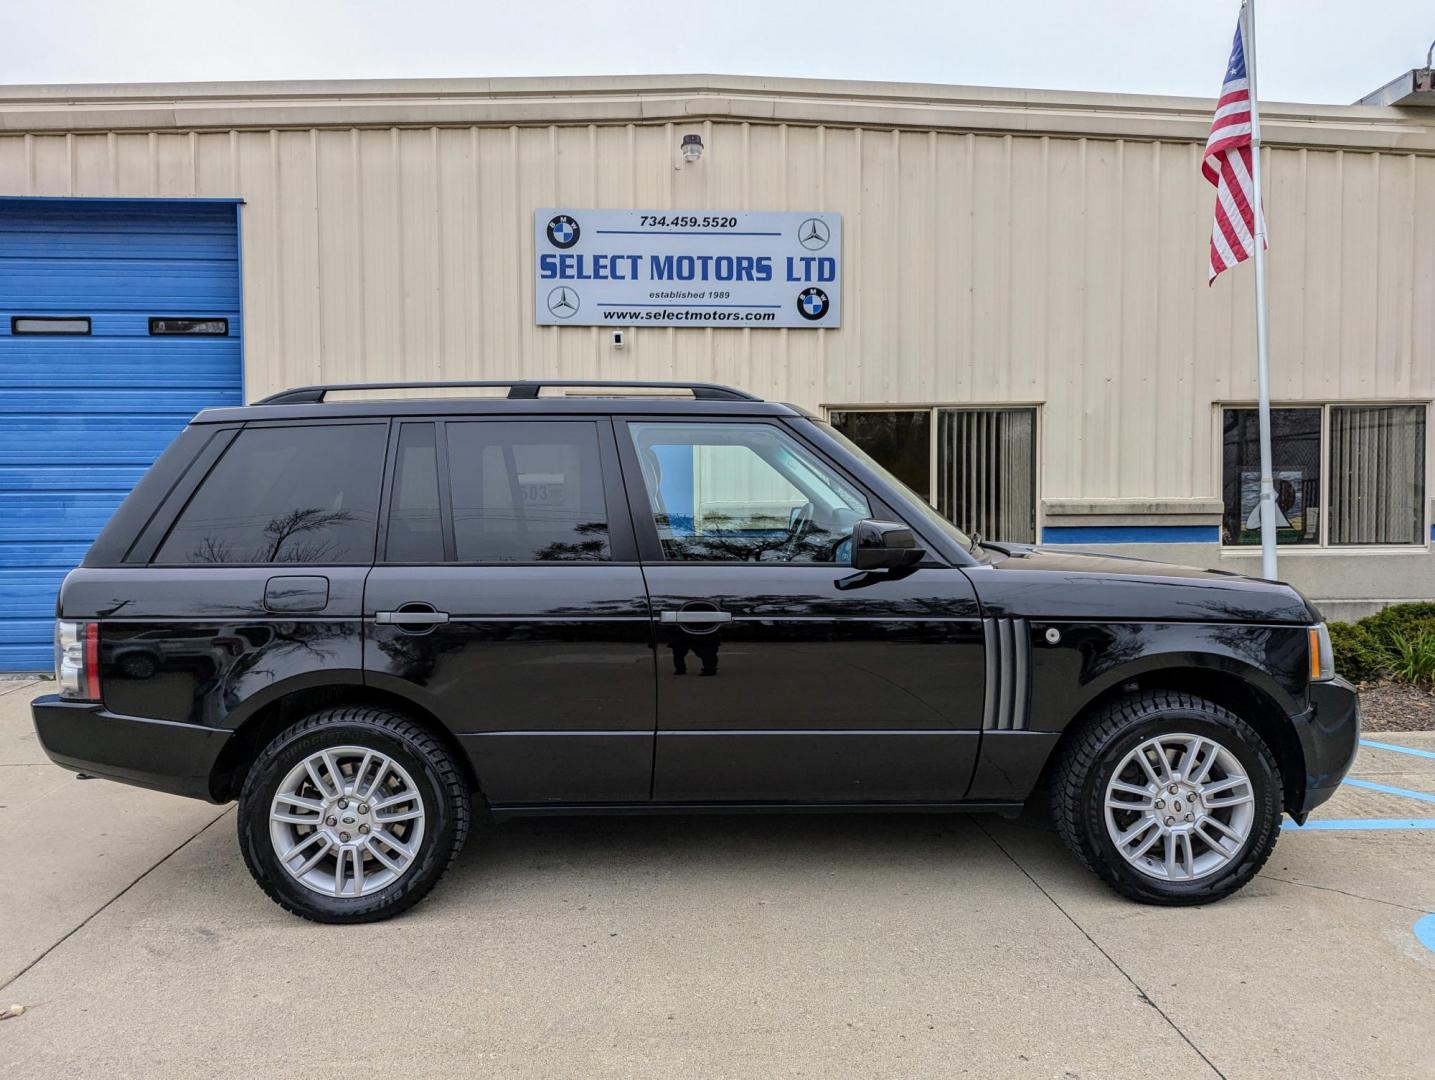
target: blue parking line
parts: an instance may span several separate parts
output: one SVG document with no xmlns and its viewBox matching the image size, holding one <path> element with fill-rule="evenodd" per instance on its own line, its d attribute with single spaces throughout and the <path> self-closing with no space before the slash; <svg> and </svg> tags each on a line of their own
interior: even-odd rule
<svg viewBox="0 0 1435 1080">
<path fill-rule="evenodd" d="M 1361 739 L 1360 746 L 1392 751 L 1429 759 L 1435 760 L 1435 752 L 1397 745 L 1383 742 Z"/>
<path fill-rule="evenodd" d="M 1435 830 L 1435 818 L 1362 818 L 1360 819 L 1334 819 L 1311 821 L 1302 826 L 1289 819 L 1282 822 L 1282 831 L 1374 831 L 1397 830 Z"/>
<path fill-rule="evenodd" d="M 1435 794 L 1392 786 L 1355 778 L 1347 777 L 1342 784 L 1409 798 L 1435 804 Z"/>
</svg>

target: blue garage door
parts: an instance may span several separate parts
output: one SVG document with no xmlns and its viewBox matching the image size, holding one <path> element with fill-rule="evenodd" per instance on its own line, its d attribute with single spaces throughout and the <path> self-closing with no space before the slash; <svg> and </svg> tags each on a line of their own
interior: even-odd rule
<svg viewBox="0 0 1435 1080">
<path fill-rule="evenodd" d="M 237 206 L 234 202 L 0 199 L 0 671 L 48 670 L 52 665 L 53 612 L 59 584 L 142 473 L 194 413 L 207 406 L 242 402 Z"/>
</svg>

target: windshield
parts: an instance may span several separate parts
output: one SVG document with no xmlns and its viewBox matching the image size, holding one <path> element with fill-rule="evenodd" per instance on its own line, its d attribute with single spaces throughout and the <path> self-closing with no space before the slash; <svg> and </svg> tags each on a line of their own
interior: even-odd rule
<svg viewBox="0 0 1435 1080">
<path fill-rule="evenodd" d="M 959 529 L 930 505 L 926 498 L 894 475 L 868 454 L 862 448 L 825 420 L 813 420 L 828 434 L 868 465 L 871 469 L 898 489 L 910 495 L 912 504 L 931 526 L 955 540 L 964 550 L 972 551 L 975 545 L 972 538 Z"/>
</svg>

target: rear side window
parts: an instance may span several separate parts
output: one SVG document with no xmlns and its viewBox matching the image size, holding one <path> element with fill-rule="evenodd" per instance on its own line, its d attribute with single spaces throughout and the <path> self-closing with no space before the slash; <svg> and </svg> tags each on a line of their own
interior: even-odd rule
<svg viewBox="0 0 1435 1080">
<path fill-rule="evenodd" d="M 608 560 L 611 556 L 597 430 L 591 421 L 466 421 L 447 423 L 447 446 L 457 560 L 479 562 Z"/>
<path fill-rule="evenodd" d="M 373 561 L 377 513 L 387 431 L 385 424 L 248 428 L 240 433 L 186 506 L 153 560 L 161 564 L 260 564 L 264 563 L 367 564 Z"/>
</svg>

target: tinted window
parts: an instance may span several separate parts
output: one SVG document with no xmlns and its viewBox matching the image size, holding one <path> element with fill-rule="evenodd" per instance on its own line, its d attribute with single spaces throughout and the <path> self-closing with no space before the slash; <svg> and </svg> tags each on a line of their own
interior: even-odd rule
<svg viewBox="0 0 1435 1080">
<path fill-rule="evenodd" d="M 383 467 L 386 428 L 383 424 L 250 428 L 241 432 L 189 502 L 154 560 L 166 564 L 205 563 L 300 563 L 363 564 L 373 561 L 377 505 Z"/>
<path fill-rule="evenodd" d="M 881 464 L 922 499 L 929 499 L 931 486 L 930 467 L 931 410 L 834 411 L 830 415 L 831 424 Z"/>
<path fill-rule="evenodd" d="M 204 318 L 152 317 L 149 320 L 149 333 L 154 336 L 175 335 L 196 335 L 223 336 L 228 334 L 228 318 Z"/>
<path fill-rule="evenodd" d="M 401 427 L 394 472 L 394 488 L 387 535 L 386 560 L 393 562 L 438 562 L 445 558 L 440 512 L 438 474 L 434 424 L 428 423 L 404 423 Z"/>
<path fill-rule="evenodd" d="M 582 561 L 610 559 L 607 519 L 596 426 L 587 421 L 465 421 L 446 424 L 456 555 L 460 561 Z"/>
<path fill-rule="evenodd" d="M 846 562 L 853 524 L 871 514 L 865 496 L 790 436 L 771 424 L 711 423 L 634 423 L 630 425 L 664 557 L 674 561 Z"/>
<path fill-rule="evenodd" d="M 1280 544 L 1319 544 L 1321 487 L 1321 408 L 1276 408 L 1271 411 L 1273 478 L 1277 507 L 1277 539 Z M 1260 541 L 1260 463 L 1258 410 L 1247 408 L 1229 408 L 1224 411 L 1223 482 L 1224 506 L 1222 540 L 1227 545 L 1258 545 Z"/>
</svg>

